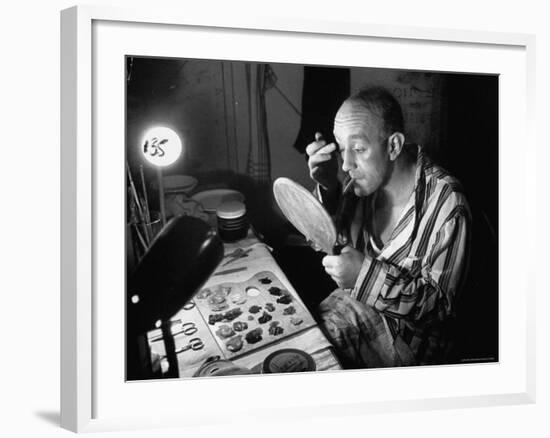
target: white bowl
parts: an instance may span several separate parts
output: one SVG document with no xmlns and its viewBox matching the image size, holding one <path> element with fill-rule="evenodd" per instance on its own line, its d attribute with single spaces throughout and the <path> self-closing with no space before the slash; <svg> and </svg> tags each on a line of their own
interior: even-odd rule
<svg viewBox="0 0 550 438">
<path fill-rule="evenodd" d="M 187 175 L 172 175 L 163 177 L 164 189 L 168 192 L 181 192 L 188 193 L 194 189 L 197 184 L 197 179 L 191 176 Z"/>
</svg>

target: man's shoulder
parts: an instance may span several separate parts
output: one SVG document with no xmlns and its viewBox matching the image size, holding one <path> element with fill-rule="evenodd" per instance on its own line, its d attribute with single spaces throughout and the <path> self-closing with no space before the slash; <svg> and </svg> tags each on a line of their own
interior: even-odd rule
<svg viewBox="0 0 550 438">
<path fill-rule="evenodd" d="M 451 190 L 455 192 L 463 193 L 464 191 L 463 187 L 459 180 L 447 170 L 441 166 L 434 163 L 430 163 L 430 165 L 426 167 L 426 182 L 434 184 L 440 189 L 446 188 Z"/>
<path fill-rule="evenodd" d="M 449 204 L 462 205 L 466 206 L 468 205 L 463 186 L 458 179 L 443 167 L 432 162 L 429 162 L 425 169 L 425 180 L 427 195 L 425 199 L 432 202 L 445 200 L 445 203 Z"/>
</svg>

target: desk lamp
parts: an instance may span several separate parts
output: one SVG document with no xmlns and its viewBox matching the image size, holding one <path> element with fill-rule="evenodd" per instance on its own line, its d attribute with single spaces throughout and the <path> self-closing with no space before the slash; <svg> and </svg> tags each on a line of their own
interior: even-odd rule
<svg viewBox="0 0 550 438">
<path fill-rule="evenodd" d="M 170 165 L 177 161 L 183 151 L 183 146 L 179 137 L 172 129 L 165 127 L 154 127 L 146 132 L 143 138 L 141 151 L 145 159 L 150 163 L 156 167 L 157 171 L 160 209 L 162 225 L 166 225 L 165 201 L 164 196 L 164 186 L 163 181 L 162 168 Z"/>
<path fill-rule="evenodd" d="M 188 216 L 182 216 L 170 220 L 157 236 L 133 272 L 128 278 L 126 303 L 127 339 L 127 380 L 150 378 L 151 374 L 150 353 L 146 337 L 147 332 L 161 325 L 169 366 L 167 377 L 179 377 L 173 337 L 171 331 L 170 318 L 188 302 L 206 281 L 223 258 L 223 244 L 215 230 L 202 220 Z"/>
<path fill-rule="evenodd" d="M 182 142 L 176 132 L 167 127 L 157 126 L 148 130 L 143 137 L 141 145 L 141 152 L 146 161 L 156 167 L 158 183 L 160 212 L 163 229 L 152 243 L 129 280 L 127 291 L 127 379 L 148 378 L 151 373 L 149 348 L 146 337 L 146 332 L 156 327 L 161 327 L 169 366 L 167 377 L 178 377 L 177 359 L 173 337 L 171 331 L 170 317 L 174 314 L 188 301 L 211 274 L 223 256 L 223 246 L 216 234 L 208 225 L 198 219 L 190 217 L 180 217 L 166 224 L 165 198 L 162 169 L 176 162 L 184 151 Z"/>
</svg>

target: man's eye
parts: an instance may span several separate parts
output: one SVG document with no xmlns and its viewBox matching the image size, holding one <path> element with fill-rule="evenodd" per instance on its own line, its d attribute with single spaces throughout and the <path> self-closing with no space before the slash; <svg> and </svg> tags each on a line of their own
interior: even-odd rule
<svg viewBox="0 0 550 438">
<path fill-rule="evenodd" d="M 360 145 L 357 145 L 353 147 L 353 150 L 358 153 L 360 153 L 365 152 L 366 148 Z"/>
</svg>

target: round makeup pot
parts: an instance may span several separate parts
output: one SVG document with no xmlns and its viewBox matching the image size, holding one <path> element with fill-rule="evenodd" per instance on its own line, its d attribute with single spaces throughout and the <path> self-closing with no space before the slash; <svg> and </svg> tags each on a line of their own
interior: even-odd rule
<svg viewBox="0 0 550 438">
<path fill-rule="evenodd" d="M 237 201 L 229 201 L 219 205 L 216 211 L 218 231 L 221 239 L 226 242 L 233 242 L 245 238 L 247 234 L 249 225 L 246 215 L 246 207 L 244 203 Z"/>
</svg>

